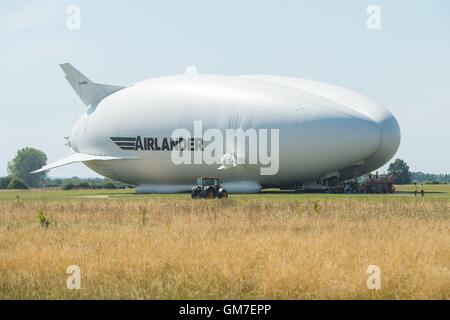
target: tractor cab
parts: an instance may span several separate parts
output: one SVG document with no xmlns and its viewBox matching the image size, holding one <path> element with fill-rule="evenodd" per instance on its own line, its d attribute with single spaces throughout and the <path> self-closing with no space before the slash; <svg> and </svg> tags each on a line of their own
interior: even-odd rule
<svg viewBox="0 0 450 320">
<path fill-rule="evenodd" d="M 197 179 L 197 185 L 202 186 L 203 188 L 207 186 L 215 186 L 220 185 L 220 179 L 215 177 L 202 177 Z"/>
</svg>

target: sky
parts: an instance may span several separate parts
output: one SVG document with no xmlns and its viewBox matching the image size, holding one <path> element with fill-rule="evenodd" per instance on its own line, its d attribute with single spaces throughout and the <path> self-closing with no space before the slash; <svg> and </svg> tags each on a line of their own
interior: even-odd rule
<svg viewBox="0 0 450 320">
<path fill-rule="evenodd" d="M 59 64 L 69 61 L 95 82 L 124 85 L 153 77 L 183 73 L 187 65 L 197 65 L 199 73 L 234 75 L 243 74 L 276 74 L 312 79 L 342 86 L 364 93 L 391 110 L 399 121 L 402 133 L 402 142 L 396 157 L 404 159 L 413 171 L 450 174 L 450 0 L 419 1 L 411 0 L 382 1 L 348 0 L 282 1 L 262 0 L 146 1 L 142 0 L 18 1 L 6 0 L 0 2 L 0 176 L 6 175 L 7 164 L 19 148 L 30 146 L 46 152 L 50 163 L 70 154 L 70 149 L 64 144 L 74 122 L 85 111 L 85 107 L 65 80 Z M 95 173 L 80 164 L 52 170 L 50 177 L 96 177 Z M 368 28 L 374 17 L 368 8 L 376 4 L 380 10 L 379 29 Z M 72 5 L 79 9 L 79 18 L 71 11 Z"/>
</svg>

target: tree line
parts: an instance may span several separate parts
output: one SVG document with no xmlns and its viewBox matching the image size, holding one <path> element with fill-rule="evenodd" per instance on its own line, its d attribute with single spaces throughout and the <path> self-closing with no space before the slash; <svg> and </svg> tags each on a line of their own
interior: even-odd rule
<svg viewBox="0 0 450 320">
<path fill-rule="evenodd" d="M 450 174 L 435 174 L 419 172 L 411 172 L 409 167 L 405 161 L 400 159 L 396 159 L 395 161 L 390 164 L 388 170 L 388 174 L 392 174 L 395 178 L 396 184 L 408 184 L 412 183 L 429 184 L 446 184 L 450 183 Z"/>
<path fill-rule="evenodd" d="M 412 182 L 418 183 L 435 184 L 449 184 L 450 182 L 450 174 L 434 174 L 419 172 L 411 172 L 411 178 Z"/>
</svg>

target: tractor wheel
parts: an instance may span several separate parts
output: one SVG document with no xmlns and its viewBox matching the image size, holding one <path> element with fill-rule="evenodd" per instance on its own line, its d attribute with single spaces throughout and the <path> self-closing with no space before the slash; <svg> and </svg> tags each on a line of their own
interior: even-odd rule
<svg viewBox="0 0 450 320">
<path fill-rule="evenodd" d="M 228 198 L 228 192 L 223 188 L 219 190 L 219 198 Z"/>
<path fill-rule="evenodd" d="M 192 199 L 198 199 L 200 195 L 201 191 L 198 187 L 194 187 L 191 192 L 191 195 Z"/>
<path fill-rule="evenodd" d="M 213 199 L 215 197 L 214 192 L 212 189 L 208 189 L 206 192 L 206 198 L 209 199 Z"/>
</svg>

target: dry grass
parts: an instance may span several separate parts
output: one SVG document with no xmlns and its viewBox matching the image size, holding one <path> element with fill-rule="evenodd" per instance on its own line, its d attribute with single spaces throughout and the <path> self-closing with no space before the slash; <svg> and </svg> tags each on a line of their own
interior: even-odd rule
<svg viewBox="0 0 450 320">
<path fill-rule="evenodd" d="M 153 198 L 132 200 L 108 199 L 79 199 L 64 201 L 0 201 L 0 299 L 7 299 L 120 298 L 145 299 L 331 299 L 450 299 L 450 201 L 446 198 L 415 199 L 410 197 L 370 199 L 348 198 L 297 201 L 289 199 L 270 200 L 254 198 L 220 201 L 191 201 L 187 199 Z M 80 266 L 82 274 L 82 290 L 67 290 L 66 285 L 66 267 L 74 264 Z M 380 266 L 382 273 L 382 289 L 377 291 L 367 290 L 367 267 L 374 264 Z M 38 223 L 36 216 L 41 209 L 51 221 L 47 229 Z"/>
</svg>

